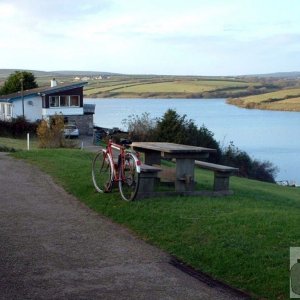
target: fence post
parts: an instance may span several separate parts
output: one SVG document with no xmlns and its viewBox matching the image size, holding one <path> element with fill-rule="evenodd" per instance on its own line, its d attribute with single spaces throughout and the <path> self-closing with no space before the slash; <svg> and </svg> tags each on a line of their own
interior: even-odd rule
<svg viewBox="0 0 300 300">
<path fill-rule="evenodd" d="M 30 137 L 28 132 L 27 134 L 27 149 L 29 152 L 30 148 Z"/>
</svg>

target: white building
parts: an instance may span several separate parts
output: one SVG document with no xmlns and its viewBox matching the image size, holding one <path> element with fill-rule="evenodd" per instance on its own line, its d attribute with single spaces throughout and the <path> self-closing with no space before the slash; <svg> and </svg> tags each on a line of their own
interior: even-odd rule
<svg viewBox="0 0 300 300">
<path fill-rule="evenodd" d="M 49 87 L 36 88 L 24 91 L 23 95 L 19 92 L 13 94 L 5 95 L 0 97 L 0 119 L 5 120 L 10 120 L 11 118 L 15 118 L 19 116 L 25 116 L 27 120 L 34 121 L 57 114 L 62 114 L 66 116 L 77 115 L 83 115 L 83 87 L 88 82 L 81 82 L 58 85 L 54 78 Z"/>
<path fill-rule="evenodd" d="M 86 123 L 83 102 L 83 88 L 88 82 L 80 82 L 57 85 L 56 79 L 52 79 L 50 87 L 44 87 L 27 90 L 22 93 L 20 92 L 8 95 L 0 96 L 0 120 L 10 120 L 19 116 L 25 116 L 26 119 L 33 122 L 42 119 L 47 119 L 56 114 L 60 114 L 64 115 L 66 121 L 72 120 L 82 124 Z M 91 117 L 93 114 L 90 110 L 86 114 L 90 115 L 89 119 L 89 123 L 91 123 Z M 93 125 L 88 124 L 88 128 Z M 86 130 L 80 131 L 84 133 Z"/>
</svg>

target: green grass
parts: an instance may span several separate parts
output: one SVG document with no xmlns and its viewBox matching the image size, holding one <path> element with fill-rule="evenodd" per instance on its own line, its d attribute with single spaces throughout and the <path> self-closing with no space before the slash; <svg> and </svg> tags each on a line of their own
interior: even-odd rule
<svg viewBox="0 0 300 300">
<path fill-rule="evenodd" d="M 299 88 L 296 88 L 292 89 L 286 89 L 274 92 L 251 96 L 240 98 L 243 99 L 246 103 L 251 102 L 263 102 L 272 99 L 277 100 L 275 99 L 281 100 L 287 98 L 288 96 L 293 97 L 295 97 L 300 96 L 300 90 Z"/>
<path fill-rule="evenodd" d="M 189 77 L 156 76 L 154 77 L 122 77 L 111 80 L 91 81 L 84 91 L 85 96 L 110 97 L 142 97 L 146 98 L 151 97 L 171 97 L 176 98 L 193 96 L 197 95 L 201 95 L 206 92 L 216 92 L 225 89 L 234 93 L 238 90 L 241 92 L 246 90 L 250 86 L 256 86 L 261 84 L 259 83 L 252 83 L 238 80 L 209 78 L 205 79 L 201 78 Z"/>
<path fill-rule="evenodd" d="M 231 181 L 231 187 L 234 191 L 234 195 L 225 197 L 175 197 L 155 198 L 129 203 L 122 201 L 117 190 L 110 194 L 99 194 L 95 192 L 91 179 L 91 163 L 93 154 L 78 150 L 59 149 L 57 150 L 23 151 L 12 154 L 16 157 L 25 159 L 35 164 L 54 177 L 57 182 L 87 205 L 96 211 L 131 229 L 139 236 L 150 243 L 158 246 L 196 268 L 213 276 L 233 286 L 251 293 L 252 297 L 275 299 L 288 299 L 289 291 L 289 246 L 300 246 L 300 189 L 284 187 L 266 183 L 234 177 Z M 204 187 L 212 186 L 213 174 L 209 172 L 196 169 L 196 179 Z"/>
<path fill-rule="evenodd" d="M 27 148 L 27 140 L 26 138 L 22 139 L 8 138 L 0 137 L 0 145 L 4 146 L 18 150 L 26 150 Z M 37 142 L 36 138 L 31 138 L 30 141 L 30 148 L 33 149 L 37 149 Z"/>
<path fill-rule="evenodd" d="M 270 110 L 293 111 L 300 111 L 300 88 L 291 88 L 289 89 L 285 89 L 274 92 L 251 96 L 246 97 L 242 97 L 228 100 L 228 103 L 234 104 L 241 107 L 249 108 L 266 109 Z"/>
<path fill-rule="evenodd" d="M 232 87 L 247 86 L 245 83 L 236 82 L 228 81 L 204 81 L 206 80 L 198 81 L 193 81 L 177 80 L 179 81 L 156 83 L 146 84 L 142 84 L 128 87 L 120 88 L 120 91 L 127 92 L 145 93 L 149 92 L 168 93 L 200 93 L 230 86 Z"/>
</svg>

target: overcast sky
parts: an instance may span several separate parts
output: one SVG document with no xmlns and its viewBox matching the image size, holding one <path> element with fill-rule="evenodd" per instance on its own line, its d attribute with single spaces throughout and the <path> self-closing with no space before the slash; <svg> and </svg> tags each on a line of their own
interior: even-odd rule
<svg viewBox="0 0 300 300">
<path fill-rule="evenodd" d="M 56 70 L 85 70 L 115 72 L 133 74 L 221 75 L 256 74 L 283 71 L 300 71 L 300 0 L 294 0 L 87 0 L 0 0 L 0 68 L 32 69 L 49 71 Z"/>
</svg>

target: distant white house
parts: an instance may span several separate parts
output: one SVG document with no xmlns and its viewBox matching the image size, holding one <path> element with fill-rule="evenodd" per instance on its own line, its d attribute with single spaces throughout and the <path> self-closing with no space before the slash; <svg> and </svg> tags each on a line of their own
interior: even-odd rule
<svg viewBox="0 0 300 300">
<path fill-rule="evenodd" d="M 64 115 L 65 119 L 75 121 L 87 128 L 80 132 L 87 133 L 88 129 L 93 126 L 93 112 L 90 107 L 87 113 L 84 112 L 83 97 L 83 88 L 88 82 L 80 82 L 58 85 L 55 79 L 53 79 L 50 86 L 32 89 L 24 91 L 23 95 L 19 92 L 3 96 L 0 96 L 0 120 L 10 120 L 19 116 L 25 116 L 27 120 L 32 121 L 43 119 L 47 119 L 56 114 L 60 114 Z M 91 115 L 88 121 L 85 115 Z"/>
</svg>

